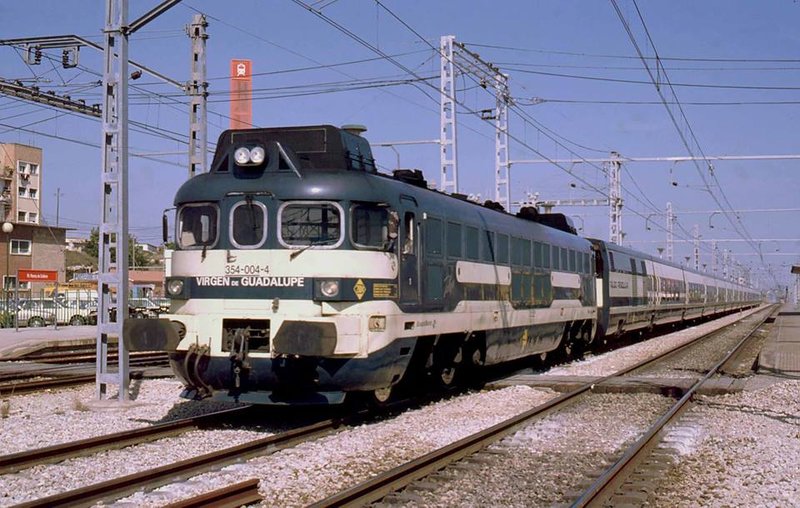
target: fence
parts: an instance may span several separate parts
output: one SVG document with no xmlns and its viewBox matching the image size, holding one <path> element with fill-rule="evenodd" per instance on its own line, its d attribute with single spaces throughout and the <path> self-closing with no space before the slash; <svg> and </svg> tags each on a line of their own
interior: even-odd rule
<svg viewBox="0 0 800 508">
<path fill-rule="evenodd" d="M 30 327 L 60 325 L 83 325 L 96 323 L 97 309 L 97 295 L 95 290 L 79 290 L 71 289 L 63 293 L 56 294 L 49 290 L 38 290 L 0 291 L 0 327 Z"/>
<path fill-rule="evenodd" d="M 0 327 L 30 327 L 60 325 L 93 325 L 97 323 L 97 292 L 92 289 L 67 289 L 56 293 L 51 289 L 40 290 L 0 291 Z M 169 312 L 171 303 L 169 299 L 161 297 L 142 298 L 138 297 L 128 297 L 129 317 L 136 318 L 157 318 L 161 313 Z M 113 320 L 116 315 L 116 309 L 112 299 L 111 314 Z"/>
</svg>

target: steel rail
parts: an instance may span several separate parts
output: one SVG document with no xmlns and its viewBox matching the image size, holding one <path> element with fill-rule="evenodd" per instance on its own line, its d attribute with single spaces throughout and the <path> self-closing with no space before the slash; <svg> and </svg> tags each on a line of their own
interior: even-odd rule
<svg viewBox="0 0 800 508">
<path fill-rule="evenodd" d="M 389 494 L 405 487 L 411 483 L 460 459 L 476 452 L 514 432 L 535 418 L 540 418 L 561 409 L 574 402 L 582 395 L 593 390 L 594 386 L 625 375 L 651 364 L 665 359 L 721 331 L 717 329 L 703 334 L 681 345 L 612 374 L 596 378 L 573 390 L 534 408 L 416 459 L 396 467 L 359 484 L 312 504 L 313 508 L 360 506 L 377 501 Z M 751 313 L 741 318 L 750 317 Z"/>
<path fill-rule="evenodd" d="M 4 396 L 9 396 L 20 395 L 43 390 L 73 386 L 83 384 L 95 382 L 96 374 L 76 374 L 74 375 L 66 375 L 49 379 L 33 381 L 11 382 L 6 382 L 0 383 L 0 393 Z M 4 380 L 15 379 L 21 379 L 39 376 L 57 376 L 52 370 L 47 370 L 40 372 L 34 372 L 28 371 Z M 141 367 L 142 363 L 133 362 L 132 364 Z M 153 366 L 147 363 L 146 366 Z"/>
<path fill-rule="evenodd" d="M 96 351 L 87 352 L 69 352 L 61 353 L 55 352 L 40 354 L 33 354 L 18 358 L 4 360 L 17 362 L 21 361 L 38 363 L 55 364 L 62 364 L 74 362 L 96 362 Z M 141 361 L 152 360 L 168 360 L 168 353 L 164 352 L 130 352 L 130 360 L 137 359 Z M 117 353 L 112 353 L 107 357 L 111 360 L 115 360 L 119 357 Z"/>
<path fill-rule="evenodd" d="M 687 409 L 692 398 L 700 387 L 717 372 L 731 357 L 737 353 L 766 321 L 770 315 L 770 311 L 730 350 L 701 378 L 693 384 L 681 398 L 649 428 L 647 432 L 635 443 L 628 448 L 621 458 L 614 463 L 589 486 L 584 492 L 571 506 L 578 508 L 598 504 L 613 494 L 613 490 L 624 482 L 625 478 L 633 471 L 640 458 L 656 444 L 656 438 L 666 425 L 676 420 Z"/>
<path fill-rule="evenodd" d="M 94 382 L 95 378 L 94 374 L 90 375 L 75 375 L 45 380 L 14 383 L 7 383 L 0 385 L 0 393 L 10 396 L 23 394 L 47 389 L 65 387 Z"/>
<path fill-rule="evenodd" d="M 41 464 L 58 462 L 71 458 L 88 455 L 101 451 L 121 448 L 173 436 L 193 430 L 248 409 L 252 406 L 244 406 L 195 417 L 187 418 L 141 428 L 129 430 L 36 449 L 25 450 L 20 452 L 0 456 L 0 474 L 11 474 Z"/>
<path fill-rule="evenodd" d="M 243 506 L 261 502 L 263 499 L 258 490 L 259 484 L 259 479 L 252 479 L 232 485 L 228 486 L 188 499 L 166 505 L 164 508 L 236 508 Z"/>
<path fill-rule="evenodd" d="M 354 421 L 364 419 L 363 414 L 347 419 L 329 419 L 275 435 L 219 450 L 174 463 L 57 494 L 16 505 L 19 508 L 66 506 L 90 506 L 102 501 L 117 499 L 143 489 L 150 490 L 180 480 L 235 462 L 268 452 L 273 452 L 313 438 L 320 437 Z"/>
</svg>

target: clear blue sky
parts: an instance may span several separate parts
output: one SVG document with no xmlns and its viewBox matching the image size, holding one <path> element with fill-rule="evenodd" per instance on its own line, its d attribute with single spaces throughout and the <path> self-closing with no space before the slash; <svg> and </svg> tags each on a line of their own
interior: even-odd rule
<svg viewBox="0 0 800 508">
<path fill-rule="evenodd" d="M 231 58 L 250 58 L 254 67 L 254 123 L 261 126 L 362 123 L 371 142 L 438 139 L 439 109 L 435 90 L 423 84 L 375 87 L 375 83 L 424 78 L 438 88 L 439 57 L 431 47 L 449 33 L 510 75 L 511 93 L 517 103 L 510 116 L 511 159 L 604 157 L 612 149 L 626 156 L 686 156 L 687 152 L 612 3 L 601 1 L 470 1 L 326 0 L 308 3 L 371 46 L 393 57 L 414 75 L 384 59 L 291 0 L 217 2 L 192 0 L 183 2 L 131 37 L 130 57 L 181 82 L 189 79 L 189 41 L 183 31 L 196 11 L 208 14 L 208 66 L 210 105 L 209 138 L 212 143 L 228 124 L 228 67 Z M 800 6 L 797 2 L 695 1 L 638 2 L 641 14 L 689 123 L 679 129 L 686 136 L 691 129 L 705 155 L 800 154 L 796 134 L 800 107 Z M 800 238 L 798 212 L 750 212 L 745 210 L 800 208 L 800 161 L 717 161 L 714 165 L 715 180 L 691 163 L 626 163 L 623 179 L 625 244 L 651 253 L 664 244 L 664 206 L 670 200 L 678 216 L 676 240 L 685 240 L 696 223 L 704 240 L 718 239 L 741 263 L 764 270 L 753 248 L 741 239 L 741 231 L 760 241 L 762 255 L 784 284 L 789 264 L 800 262 L 800 241 L 779 241 Z M 56 189 L 62 190 L 59 223 L 85 234 L 99 220 L 100 122 L 0 96 L 0 141 L 32 144 L 45 149 L 43 216 L 55 225 Z M 74 33 L 100 43 L 105 1 L 0 2 L 1 39 Z M 186 98 L 178 90 L 145 76 L 131 90 L 131 118 L 152 133 L 131 132 L 131 152 L 184 151 L 188 119 Z M 132 157 L 130 196 L 131 232 L 144 242 L 160 243 L 160 215 L 187 174 L 185 156 L 158 156 L 164 162 Z M 38 87 L 100 103 L 101 54 L 82 49 L 79 70 L 61 69 L 59 52 L 48 52 L 42 65 L 27 68 L 16 49 L 0 46 L 0 77 L 10 80 L 38 78 Z M 523 200 L 526 192 L 537 193 L 541 199 L 600 198 L 607 181 L 598 167 L 587 164 L 555 166 L 518 164 L 512 168 L 512 200 Z M 468 114 L 459 113 L 460 191 L 492 198 L 494 191 L 494 134 L 490 125 Z M 398 147 L 402 167 L 422 168 L 429 180 L 439 180 L 439 154 L 436 145 Z M 563 208 L 589 236 L 608 238 L 607 208 Z M 458 98 L 464 109 L 492 108 L 494 98 L 467 77 L 458 77 Z M 631 1 L 618 2 L 646 56 L 655 56 Z M 741 211 L 736 229 L 720 214 L 686 212 L 718 210 L 714 196 Z M 386 148 L 374 149 L 380 166 L 388 171 L 396 166 L 396 153 Z M 131 1 L 130 19 L 136 19 L 158 1 Z M 676 243 L 675 260 L 691 254 L 689 243 Z M 709 248 L 704 245 L 702 262 L 710 264 Z M 672 96 L 659 75 L 667 99 Z"/>
</svg>

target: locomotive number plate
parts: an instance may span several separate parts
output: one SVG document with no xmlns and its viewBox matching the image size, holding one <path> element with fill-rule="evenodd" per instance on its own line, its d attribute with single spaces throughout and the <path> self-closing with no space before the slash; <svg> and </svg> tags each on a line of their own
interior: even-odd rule
<svg viewBox="0 0 800 508">
<path fill-rule="evenodd" d="M 225 267 L 225 275 L 266 275 L 270 273 L 269 265 L 246 264 L 242 265 L 236 264 L 227 264 Z"/>
</svg>

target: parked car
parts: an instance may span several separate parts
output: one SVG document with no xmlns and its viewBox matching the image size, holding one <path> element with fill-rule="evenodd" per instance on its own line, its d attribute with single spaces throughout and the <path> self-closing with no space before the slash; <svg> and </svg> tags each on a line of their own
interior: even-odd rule
<svg viewBox="0 0 800 508">
<path fill-rule="evenodd" d="M 41 327 L 54 324 L 56 321 L 56 315 L 54 311 L 38 305 L 34 302 L 28 301 L 23 301 L 13 312 L 15 313 L 18 326 Z"/>
<path fill-rule="evenodd" d="M 90 323 L 90 310 L 86 308 L 82 308 L 77 302 L 68 302 L 44 298 L 33 298 L 22 300 L 19 305 L 19 311 L 29 311 L 33 314 L 42 316 L 51 315 L 58 324 L 83 325 Z M 33 326 L 29 322 L 29 326 Z M 32 316 L 29 319 L 36 317 Z"/>
<path fill-rule="evenodd" d="M 150 300 L 154 303 L 160 307 L 160 313 L 168 313 L 170 310 L 171 302 L 171 298 L 161 297 L 150 297 Z"/>
<path fill-rule="evenodd" d="M 129 316 L 136 318 L 157 318 L 161 311 L 161 307 L 150 299 L 148 298 L 129 298 L 128 302 L 129 310 Z"/>
</svg>

